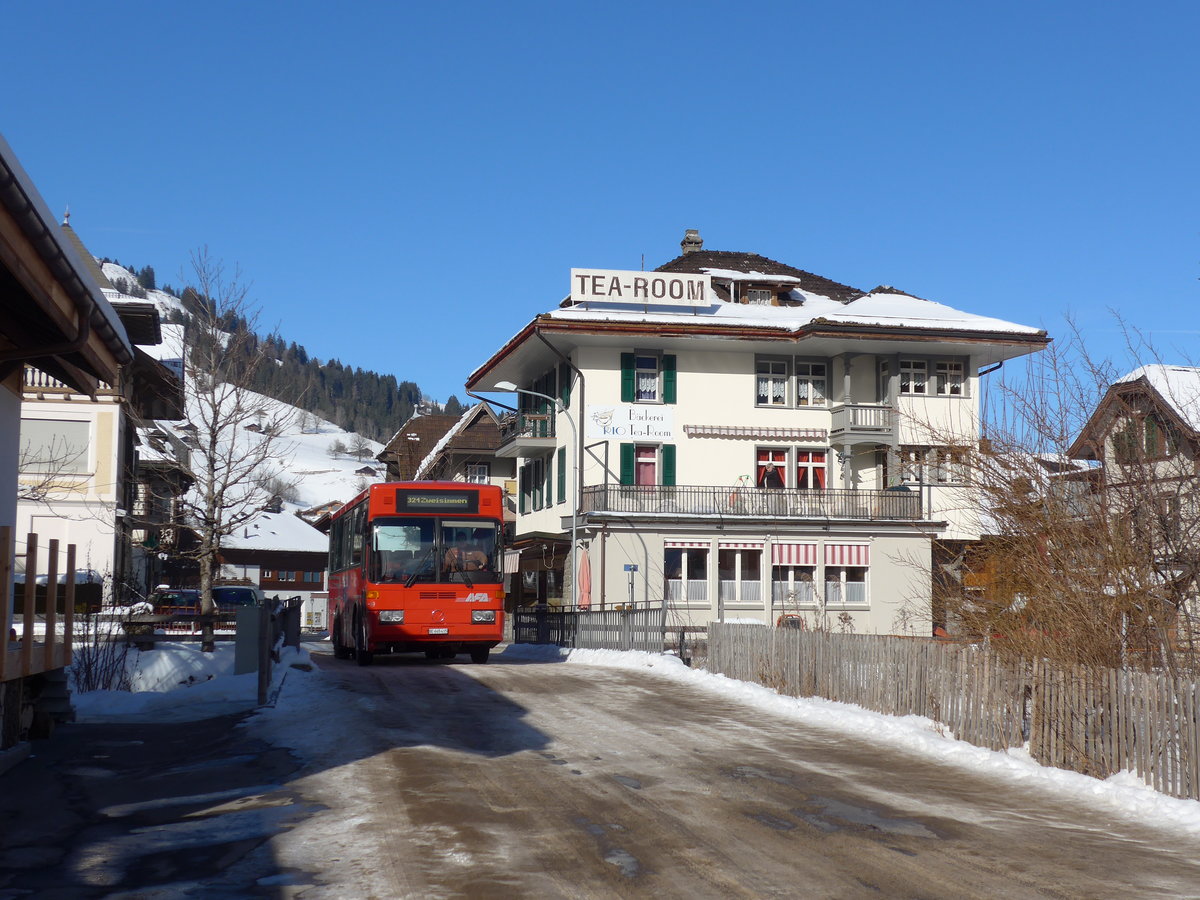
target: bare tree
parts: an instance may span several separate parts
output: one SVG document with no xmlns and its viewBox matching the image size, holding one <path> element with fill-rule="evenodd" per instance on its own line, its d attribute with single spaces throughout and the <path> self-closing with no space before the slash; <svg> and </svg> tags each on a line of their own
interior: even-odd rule
<svg viewBox="0 0 1200 900">
<path fill-rule="evenodd" d="M 991 385 L 985 438 L 977 450 L 963 455 L 959 463 L 966 468 L 961 503 L 982 513 L 984 537 L 935 570 L 935 617 L 950 629 L 988 642 L 1002 654 L 1052 659 L 1065 664 L 1113 667 L 1129 665 L 1175 670 L 1179 663 L 1174 650 L 1195 640 L 1190 624 L 1200 583 L 1200 433 L 1174 410 L 1200 397 L 1172 397 L 1170 378 L 1154 391 L 1136 364 L 1159 359 L 1145 340 L 1127 329 L 1127 345 L 1134 362 L 1123 370 L 1090 357 L 1074 329 L 1065 342 L 1029 359 L 1022 376 Z"/>
<path fill-rule="evenodd" d="M 202 249 L 192 256 L 195 299 L 187 325 L 184 393 L 189 421 L 195 428 L 191 448 L 191 471 L 196 483 L 182 501 L 185 520 L 197 537 L 196 547 L 186 553 L 199 563 L 202 612 L 213 612 L 210 589 L 218 569 L 222 541 L 260 513 L 272 499 L 261 483 L 278 478 L 279 461 L 294 449 L 283 436 L 292 414 L 289 408 L 248 388 L 258 367 L 272 363 L 256 335 L 257 314 L 248 301 L 247 288 L 236 271 L 230 275 Z M 251 432 L 246 424 L 266 422 L 271 425 Z"/>
<path fill-rule="evenodd" d="M 66 435 L 50 432 L 28 435 L 24 432 L 32 425 L 52 424 L 29 419 L 23 427 L 19 451 L 17 496 L 19 501 L 47 502 L 80 493 L 80 463 L 87 461 L 87 440 L 72 442 Z"/>
<path fill-rule="evenodd" d="M 358 434 L 354 434 L 351 439 L 348 449 L 349 454 L 354 456 L 360 463 L 364 457 L 371 454 L 371 444 L 366 438 Z"/>
</svg>

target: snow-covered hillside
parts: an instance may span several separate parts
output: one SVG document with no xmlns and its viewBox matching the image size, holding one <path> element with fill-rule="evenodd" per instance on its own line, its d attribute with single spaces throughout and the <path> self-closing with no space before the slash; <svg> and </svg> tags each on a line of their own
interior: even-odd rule
<svg viewBox="0 0 1200 900">
<path fill-rule="evenodd" d="M 307 510 L 332 502 L 349 500 L 366 484 L 384 480 L 385 467 L 374 459 L 384 445 L 367 439 L 361 457 L 345 452 L 333 453 L 335 446 L 352 447 L 364 442 L 357 435 L 313 414 L 281 401 L 246 390 L 250 398 L 244 405 L 257 411 L 252 419 L 236 424 L 233 441 L 246 448 L 267 439 L 263 427 L 275 425 L 273 463 L 259 476 L 262 481 L 273 480 L 282 490 L 285 513 Z M 182 324 L 162 324 L 162 344 L 140 348 L 149 355 L 181 373 L 184 354 Z M 193 426 L 202 423 L 190 395 L 188 417 L 181 421 L 157 421 L 145 429 L 171 433 L 185 446 L 197 438 Z M 147 300 L 155 303 L 164 322 L 184 310 L 181 300 L 163 291 L 147 291 Z M 102 263 L 103 273 L 114 285 L 123 280 L 136 285 L 136 275 L 114 263 Z M 114 302 L 140 300 L 123 294 L 112 298 Z M 271 499 L 263 490 L 262 502 Z"/>
</svg>

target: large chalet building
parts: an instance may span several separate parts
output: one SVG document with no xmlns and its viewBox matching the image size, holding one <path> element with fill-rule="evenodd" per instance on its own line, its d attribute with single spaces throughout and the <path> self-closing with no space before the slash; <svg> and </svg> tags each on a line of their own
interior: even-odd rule
<svg viewBox="0 0 1200 900">
<path fill-rule="evenodd" d="M 981 528 L 962 484 L 960 463 L 978 444 L 982 380 L 1002 362 L 1041 350 L 1050 340 L 1042 330 L 961 311 L 884 287 L 865 292 L 754 254 L 705 250 L 697 232 L 687 232 L 680 256 L 652 272 L 572 270 L 571 297 L 536 317 L 469 376 L 469 391 L 515 391 L 517 411 L 504 421 L 498 457 L 516 460 L 518 518 L 511 553 L 519 553 L 513 600 L 595 608 L 666 603 L 669 626 L 738 619 L 773 623 L 786 613 L 814 626 L 871 633 L 929 633 L 933 544 L 975 540 Z"/>
</svg>

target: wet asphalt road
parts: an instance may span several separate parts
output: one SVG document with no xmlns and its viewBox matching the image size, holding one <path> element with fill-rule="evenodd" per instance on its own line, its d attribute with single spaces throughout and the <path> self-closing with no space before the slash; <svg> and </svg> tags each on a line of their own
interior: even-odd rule
<svg viewBox="0 0 1200 900">
<path fill-rule="evenodd" d="M 1048 799 L 1026 785 L 937 765 L 934 761 L 813 729 L 647 673 L 552 663 L 505 662 L 502 654 L 486 666 L 383 657 L 367 669 L 317 654 L 335 698 L 338 715 L 311 727 L 335 729 L 328 752 L 293 754 L 266 743 L 232 717 L 174 726 L 71 725 L 0 781 L 0 900 L 11 897 L 481 897 L 690 897 L 1019 897 L 1124 898 L 1200 896 L 1200 847 L 1160 830 L 1118 821 L 1082 803 Z"/>
<path fill-rule="evenodd" d="M 807 728 L 725 699 L 637 672 L 559 664 L 432 667 L 386 657 L 369 670 L 331 664 L 328 671 L 368 704 L 383 749 L 364 762 L 371 793 L 396 821 L 382 843 L 398 895 L 468 897 L 1026 897 L 1107 898 L 1200 896 L 1200 847 L 1157 830 L 1120 823 L 1083 804 L 1051 800 L 1020 784 L 940 766 L 925 758 Z"/>
</svg>

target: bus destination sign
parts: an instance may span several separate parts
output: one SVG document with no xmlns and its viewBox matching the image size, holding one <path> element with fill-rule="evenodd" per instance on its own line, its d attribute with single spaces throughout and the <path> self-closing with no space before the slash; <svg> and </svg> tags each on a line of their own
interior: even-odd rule
<svg viewBox="0 0 1200 900">
<path fill-rule="evenodd" d="M 571 301 L 575 304 L 594 302 L 643 305 L 710 306 L 711 276 L 706 274 L 651 272 L 639 271 L 578 269 L 572 268 L 571 273 Z"/>
<path fill-rule="evenodd" d="M 441 490 L 402 490 L 396 492 L 396 508 L 398 513 L 446 513 L 475 514 L 479 512 L 479 496 L 477 492 Z"/>
</svg>

